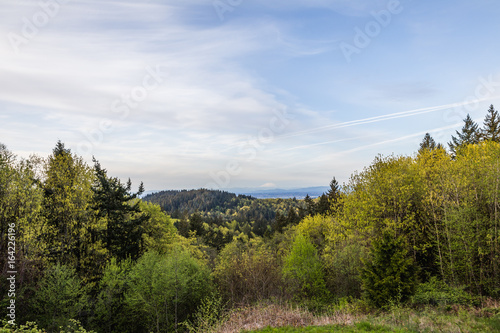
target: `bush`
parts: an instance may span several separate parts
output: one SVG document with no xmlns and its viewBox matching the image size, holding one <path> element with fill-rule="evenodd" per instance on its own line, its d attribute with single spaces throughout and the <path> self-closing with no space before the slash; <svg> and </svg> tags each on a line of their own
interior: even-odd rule
<svg viewBox="0 0 500 333">
<path fill-rule="evenodd" d="M 435 305 L 439 306 L 452 305 L 469 305 L 480 306 L 480 298 L 471 295 L 464 291 L 464 287 L 453 287 L 449 286 L 444 282 L 439 280 L 435 277 L 432 277 L 429 282 L 421 284 L 417 286 L 415 295 L 412 298 L 412 305 Z"/>
<path fill-rule="evenodd" d="M 225 312 L 225 305 L 223 301 L 222 296 L 218 293 L 213 292 L 211 295 L 207 296 L 203 299 L 198 307 L 196 312 L 194 315 L 194 322 L 188 321 L 184 322 L 183 324 L 189 332 L 205 332 L 207 333 L 216 331 L 218 325 L 226 321 L 229 317 Z"/>
<path fill-rule="evenodd" d="M 82 286 L 80 279 L 78 278 L 74 269 L 58 264 L 48 268 L 40 282 L 33 301 L 33 306 L 37 314 L 37 322 L 44 328 L 50 331 L 55 331 L 61 326 L 71 325 L 70 319 L 74 319 L 79 318 L 84 308 L 87 304 L 88 297 L 86 293 L 86 288 Z"/>
<path fill-rule="evenodd" d="M 37 324 L 33 322 L 28 322 L 24 325 L 19 325 L 13 326 L 7 323 L 4 324 L 3 327 L 0 327 L 0 333 L 46 333 L 46 331 L 38 328 Z M 58 333 L 96 333 L 93 331 L 88 331 L 84 329 L 78 320 L 70 319 L 65 327 L 60 327 L 61 331 Z"/>
</svg>

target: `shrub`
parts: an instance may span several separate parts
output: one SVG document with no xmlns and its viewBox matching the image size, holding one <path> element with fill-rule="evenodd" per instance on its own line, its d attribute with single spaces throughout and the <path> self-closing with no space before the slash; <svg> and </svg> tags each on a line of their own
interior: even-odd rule
<svg viewBox="0 0 500 333">
<path fill-rule="evenodd" d="M 453 287 L 449 286 L 444 282 L 433 276 L 429 281 L 429 282 L 421 284 L 417 286 L 415 294 L 412 298 L 412 305 L 437 305 L 439 306 L 459 304 L 457 305 L 469 305 L 480 306 L 480 300 L 464 291 L 464 287 Z"/>
<path fill-rule="evenodd" d="M 71 324 L 70 319 L 75 319 L 79 317 L 87 303 L 88 297 L 86 293 L 86 288 L 82 286 L 80 279 L 78 278 L 74 269 L 58 264 L 48 268 L 40 282 L 33 301 L 33 307 L 37 313 L 36 317 L 39 324 L 44 328 L 50 331 L 54 331 L 61 326 L 65 326 Z"/>
<path fill-rule="evenodd" d="M 226 309 L 222 297 L 219 293 L 214 292 L 203 299 L 198 307 L 193 319 L 193 322 L 189 321 L 184 322 L 183 324 L 189 332 L 207 332 L 205 333 L 215 332 L 218 326 L 229 318 L 227 314 L 225 314 Z"/>
</svg>

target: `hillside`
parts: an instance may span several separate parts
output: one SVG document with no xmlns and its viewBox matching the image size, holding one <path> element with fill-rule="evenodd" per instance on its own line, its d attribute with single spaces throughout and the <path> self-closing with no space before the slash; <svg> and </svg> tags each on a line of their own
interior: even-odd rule
<svg viewBox="0 0 500 333">
<path fill-rule="evenodd" d="M 240 230 L 244 229 L 244 225 L 249 225 L 253 234 L 262 236 L 267 231 L 272 231 L 277 218 L 289 217 L 289 224 L 296 224 L 305 215 L 305 202 L 295 199 L 258 199 L 251 196 L 236 194 L 218 190 L 200 189 L 196 190 L 173 190 L 163 191 L 147 195 L 142 199 L 158 205 L 173 218 L 180 220 L 176 225 L 180 230 L 182 221 L 187 221 L 192 224 L 194 220 L 201 218 L 202 223 L 206 223 L 210 227 L 216 227 L 236 222 L 235 228 Z M 191 229 L 195 229 L 191 224 Z"/>
</svg>

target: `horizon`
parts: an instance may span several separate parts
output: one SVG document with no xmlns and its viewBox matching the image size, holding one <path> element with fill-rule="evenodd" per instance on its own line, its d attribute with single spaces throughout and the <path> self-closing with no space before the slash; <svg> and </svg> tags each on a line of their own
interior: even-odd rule
<svg viewBox="0 0 500 333">
<path fill-rule="evenodd" d="M 340 184 L 346 183 L 352 174 L 370 165 L 377 155 L 413 155 L 427 132 L 445 147 L 468 113 L 481 126 L 489 104 L 500 107 L 500 68 L 497 57 L 500 47 L 495 43 L 500 27 L 500 4 L 490 0 L 441 2 L 402 0 L 352 1 L 300 0 L 267 2 L 261 1 L 186 1 L 180 4 L 172 1 L 149 0 L 144 3 L 122 0 L 112 2 L 49 0 L 41 2 L 5 0 L 0 17 L 0 109 L 0 142 L 18 156 L 26 158 L 32 153 L 47 157 L 58 140 L 90 164 L 94 155 L 111 175 L 123 179 L 131 178 L 135 188 L 142 180 L 146 188 L 180 189 L 193 188 L 269 188 L 290 189 L 328 185 L 334 176 Z"/>
</svg>

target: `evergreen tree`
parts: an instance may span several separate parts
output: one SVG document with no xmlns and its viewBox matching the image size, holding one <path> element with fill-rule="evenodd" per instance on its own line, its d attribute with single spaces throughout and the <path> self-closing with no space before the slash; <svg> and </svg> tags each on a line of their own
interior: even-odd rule
<svg viewBox="0 0 500 333">
<path fill-rule="evenodd" d="M 419 153 L 426 149 L 431 150 L 438 148 L 435 141 L 429 133 L 426 133 L 424 137 L 424 138 L 420 144 Z"/>
<path fill-rule="evenodd" d="M 174 223 L 174 224 L 178 231 L 179 235 L 180 235 L 187 238 L 188 237 L 189 237 L 190 224 L 188 220 L 184 217 L 181 217 L 178 221 Z"/>
<path fill-rule="evenodd" d="M 293 207 L 290 207 L 288 211 L 286 225 L 295 225 L 299 223 L 301 218 L 299 216 Z"/>
<path fill-rule="evenodd" d="M 464 125 L 461 131 L 462 132 L 456 131 L 457 137 L 452 136 L 452 141 L 448 143 L 450 149 L 453 155 L 456 156 L 461 147 L 470 144 L 478 144 L 480 137 L 480 133 L 477 125 L 472 119 L 468 113 L 467 116 L 464 120 Z"/>
<path fill-rule="evenodd" d="M 414 264 L 412 258 L 408 256 L 408 252 L 405 247 L 404 241 L 402 237 L 395 238 L 390 230 L 385 230 L 380 240 L 373 241 L 373 247 L 371 252 L 369 261 L 365 262 L 365 266 L 361 271 L 362 287 L 366 297 L 372 304 L 379 307 L 387 305 L 390 301 L 403 302 L 409 298 L 414 292 L 416 284 L 416 269 Z"/>
<path fill-rule="evenodd" d="M 309 197 L 308 193 L 304 199 L 306 206 L 305 211 L 305 215 L 307 215 L 314 216 L 316 212 L 316 205 L 310 196 Z"/>
<path fill-rule="evenodd" d="M 131 193 L 131 183 L 130 178 L 125 186 L 118 178 L 111 178 L 107 176 L 107 171 L 101 167 L 100 163 L 94 158 L 95 183 L 92 189 L 94 193 L 94 207 L 97 216 L 105 225 L 105 231 L 102 237 L 107 250 L 115 257 L 121 260 L 125 259 L 129 257 L 134 260 L 140 256 L 143 250 L 142 238 L 143 230 L 143 224 L 151 217 L 146 214 L 141 214 L 140 204 L 138 200 L 133 200 L 143 193 L 144 189 L 142 182 L 137 193 Z"/>
<path fill-rule="evenodd" d="M 325 194 L 322 194 L 319 199 L 319 201 L 317 204 L 317 213 L 322 215 L 327 214 L 330 210 L 330 204 L 328 198 L 329 197 Z"/>
<path fill-rule="evenodd" d="M 335 177 L 334 177 L 330 183 L 330 188 L 327 193 L 330 207 L 329 208 L 330 213 L 334 213 L 337 211 L 341 192 L 341 188 L 337 181 Z"/>
<path fill-rule="evenodd" d="M 50 332 L 57 332 L 60 327 L 69 323 L 71 319 L 81 319 L 85 307 L 88 303 L 88 297 L 86 288 L 76 274 L 76 271 L 72 268 L 59 264 L 59 263 L 48 268 L 38 285 L 36 293 L 31 303 L 34 308 L 33 314 L 39 323 Z"/>
<path fill-rule="evenodd" d="M 205 233 L 205 231 L 203 227 L 203 221 L 201 215 L 198 213 L 193 213 L 189 219 L 189 221 L 190 231 L 194 231 L 196 232 L 196 236 L 198 236 L 202 237 Z"/>
<path fill-rule="evenodd" d="M 496 110 L 495 110 L 493 105 L 490 105 L 490 107 L 484 121 L 483 127 L 481 130 L 481 140 L 487 140 L 491 141 L 500 142 L 500 116 Z"/>
<path fill-rule="evenodd" d="M 287 219 L 285 215 L 280 213 L 281 212 L 277 212 L 276 214 L 274 226 L 274 231 L 277 232 L 282 232 L 284 227 L 287 225 Z"/>
</svg>

